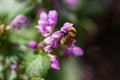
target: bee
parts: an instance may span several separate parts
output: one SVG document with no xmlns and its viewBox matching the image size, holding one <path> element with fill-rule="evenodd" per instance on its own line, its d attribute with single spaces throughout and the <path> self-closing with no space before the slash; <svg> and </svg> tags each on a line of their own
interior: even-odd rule
<svg viewBox="0 0 120 80">
<path fill-rule="evenodd" d="M 62 45 L 68 45 L 69 46 L 73 41 L 76 35 L 76 29 L 73 27 L 69 27 L 71 28 L 68 28 L 65 34 L 61 39 L 60 42 Z"/>
</svg>

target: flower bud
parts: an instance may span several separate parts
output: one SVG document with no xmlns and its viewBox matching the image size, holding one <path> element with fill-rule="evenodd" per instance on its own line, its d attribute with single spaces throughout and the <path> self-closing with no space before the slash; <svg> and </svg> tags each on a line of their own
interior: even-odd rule
<svg viewBox="0 0 120 80">
<path fill-rule="evenodd" d="M 12 70 L 16 70 L 17 68 L 17 64 L 12 64 L 11 67 Z"/>
<path fill-rule="evenodd" d="M 37 43 L 35 41 L 31 41 L 28 43 L 28 47 L 35 49 L 37 47 Z"/>
</svg>

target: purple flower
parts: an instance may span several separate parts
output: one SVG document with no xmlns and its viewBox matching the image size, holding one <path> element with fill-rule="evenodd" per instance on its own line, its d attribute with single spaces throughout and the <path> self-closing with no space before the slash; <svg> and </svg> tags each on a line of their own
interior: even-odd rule
<svg viewBox="0 0 120 80">
<path fill-rule="evenodd" d="M 37 45 L 38 44 L 34 41 L 30 41 L 28 44 L 29 47 L 35 49 L 37 47 L 36 51 L 37 49 L 39 52 L 39 48 L 43 50 L 47 53 L 52 53 L 54 49 L 55 48 L 59 48 L 60 43 L 61 39 L 63 39 L 64 36 L 69 37 L 67 36 L 66 35 L 67 32 L 69 35 L 68 31 L 70 28 L 71 26 L 73 29 L 73 24 L 69 22 L 64 23 L 64 24 L 60 29 L 60 30 L 53 32 L 53 30 L 56 25 L 57 20 L 57 16 L 58 16 L 56 11 L 54 10 L 50 10 L 48 14 L 44 12 L 41 12 L 39 22 L 38 20 L 38 25 L 36 27 L 41 34 L 44 38 L 43 41 L 42 41 Z M 82 56 L 83 54 L 83 50 L 80 48 L 74 45 L 76 41 L 75 39 L 74 39 L 70 36 L 72 38 L 70 38 L 72 42 L 67 42 L 71 44 L 69 44 L 65 47 L 68 47 L 64 49 L 63 54 L 66 58 L 69 58 L 71 53 L 72 53 L 76 56 Z M 58 70 L 60 69 L 60 65 L 58 59 L 58 57 L 54 56 L 52 55 L 54 54 L 45 54 L 48 55 L 50 58 L 51 68 Z M 56 55 L 61 55 L 58 53 L 56 53 Z M 72 32 L 72 29 L 71 31 L 70 35 Z"/>
<path fill-rule="evenodd" d="M 11 67 L 12 70 L 16 70 L 17 68 L 17 64 L 12 64 Z"/>
<path fill-rule="evenodd" d="M 29 47 L 33 49 L 35 49 L 37 47 L 37 43 L 34 41 L 30 41 L 28 44 Z"/>
<path fill-rule="evenodd" d="M 45 46 L 49 45 L 50 46 L 49 49 L 51 51 L 50 47 L 51 49 L 53 47 L 54 48 L 58 48 L 60 40 L 64 35 L 67 31 L 68 28 L 72 26 L 73 26 L 73 24 L 68 22 L 66 22 L 61 29 L 55 32 L 49 36 L 44 39 L 44 43 L 47 45 Z M 50 52 L 48 51 L 46 49 L 46 47 L 44 50 L 48 52 Z M 73 42 L 75 42 L 74 40 Z"/>
<path fill-rule="evenodd" d="M 46 37 L 52 34 L 53 30 L 56 25 L 57 21 L 57 17 L 58 15 L 56 11 L 55 10 L 51 10 L 51 12 L 50 10 L 47 16 L 47 13 L 43 12 L 41 12 L 40 16 L 40 20 L 38 21 L 38 25 L 36 27 L 41 34 L 42 36 Z"/>
<path fill-rule="evenodd" d="M 64 24 L 61 28 L 60 30 L 64 32 L 65 33 L 66 33 L 68 28 L 72 27 L 74 25 L 71 23 L 68 22 L 64 23 Z"/>
<path fill-rule="evenodd" d="M 60 69 L 60 65 L 57 57 L 53 56 L 50 58 L 51 66 L 51 68 L 58 70 Z"/>
<path fill-rule="evenodd" d="M 83 50 L 79 47 L 78 47 L 73 44 L 73 46 L 72 44 L 69 48 L 68 46 L 63 52 L 63 55 L 67 58 L 69 58 L 71 53 L 72 53 L 76 56 L 82 56 L 83 54 Z"/>
<path fill-rule="evenodd" d="M 25 15 L 21 14 L 17 16 L 16 16 L 12 22 L 11 25 L 13 29 L 16 28 L 20 29 L 21 27 L 22 29 L 23 25 L 24 27 L 27 20 L 27 17 Z"/>
</svg>

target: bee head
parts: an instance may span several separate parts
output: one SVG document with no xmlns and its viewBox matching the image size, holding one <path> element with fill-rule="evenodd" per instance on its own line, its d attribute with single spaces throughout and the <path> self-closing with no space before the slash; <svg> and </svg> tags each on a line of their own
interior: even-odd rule
<svg viewBox="0 0 120 80">
<path fill-rule="evenodd" d="M 76 34 L 76 29 L 74 27 L 70 27 L 69 29 L 68 27 L 67 33 L 69 36 L 74 38 Z"/>
</svg>

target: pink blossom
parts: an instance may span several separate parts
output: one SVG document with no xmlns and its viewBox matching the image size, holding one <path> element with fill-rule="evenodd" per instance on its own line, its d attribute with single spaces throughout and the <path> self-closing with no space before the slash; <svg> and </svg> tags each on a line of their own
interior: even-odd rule
<svg viewBox="0 0 120 80">
<path fill-rule="evenodd" d="M 20 29 L 21 28 L 26 24 L 27 18 L 25 15 L 21 14 L 17 16 L 16 16 L 13 20 L 11 24 L 12 29 L 13 28 L 17 28 Z"/>
</svg>

